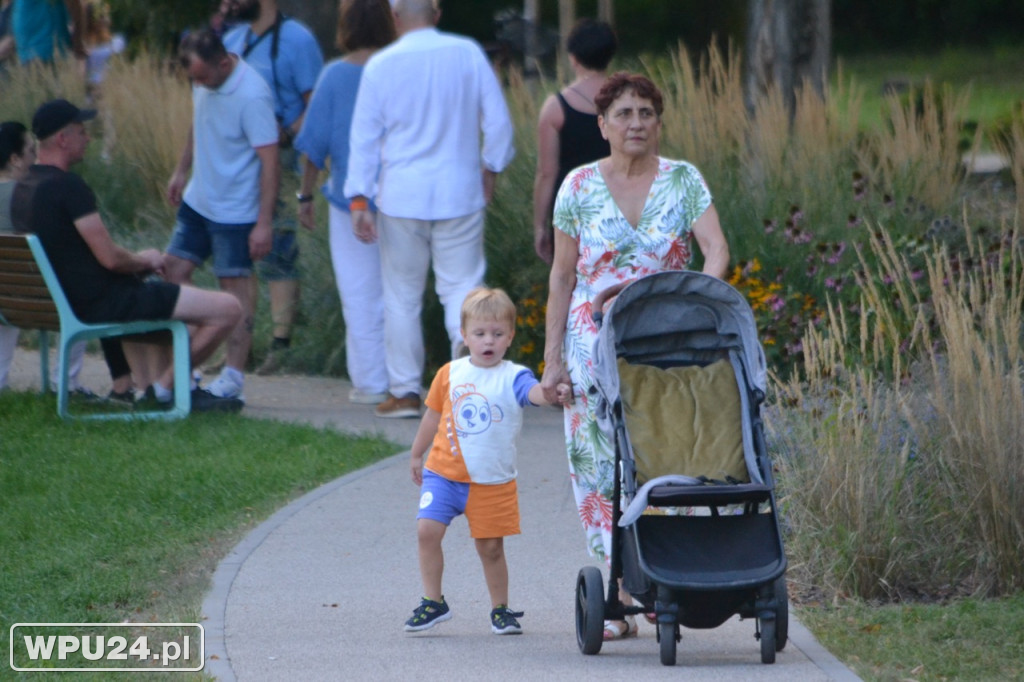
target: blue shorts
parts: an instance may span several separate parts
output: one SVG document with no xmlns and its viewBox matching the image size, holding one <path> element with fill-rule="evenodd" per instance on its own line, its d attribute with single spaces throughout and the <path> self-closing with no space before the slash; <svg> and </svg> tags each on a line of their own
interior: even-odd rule
<svg viewBox="0 0 1024 682">
<path fill-rule="evenodd" d="M 248 238 L 255 223 L 234 224 L 218 223 L 208 219 L 198 213 L 184 202 L 178 208 L 176 226 L 166 253 L 181 258 L 199 266 L 212 255 L 214 275 L 220 278 L 247 277 L 251 275 L 253 263 L 250 256 Z"/>
<path fill-rule="evenodd" d="M 469 524 L 471 537 L 478 539 L 510 536 L 520 534 L 517 485 L 515 480 L 500 484 L 490 485 L 452 481 L 424 468 L 417 519 L 430 519 L 448 526 L 456 516 L 465 514 Z"/>
</svg>

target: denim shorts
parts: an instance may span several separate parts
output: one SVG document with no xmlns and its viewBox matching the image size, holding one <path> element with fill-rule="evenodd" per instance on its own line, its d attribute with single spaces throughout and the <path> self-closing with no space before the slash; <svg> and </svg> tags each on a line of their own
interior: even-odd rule
<svg viewBox="0 0 1024 682">
<path fill-rule="evenodd" d="M 167 250 L 169 254 L 199 265 L 212 255 L 214 276 L 227 278 L 251 276 L 253 264 L 249 252 L 249 235 L 255 223 L 233 224 L 217 223 L 202 216 L 182 201 L 177 213 L 176 227 Z"/>
</svg>

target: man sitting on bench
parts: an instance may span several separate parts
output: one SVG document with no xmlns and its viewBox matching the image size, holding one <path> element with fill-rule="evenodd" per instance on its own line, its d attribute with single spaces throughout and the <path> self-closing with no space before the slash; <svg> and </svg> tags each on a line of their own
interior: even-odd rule
<svg viewBox="0 0 1024 682">
<path fill-rule="evenodd" d="M 163 274 L 164 254 L 153 248 L 134 253 L 114 243 L 98 212 L 95 195 L 82 178 L 68 169 L 83 159 L 90 139 L 83 123 L 96 116 L 95 110 L 81 110 L 66 100 L 57 99 L 41 105 L 33 117 L 32 130 L 38 141 L 37 161 L 14 188 L 11 204 L 11 219 L 16 231 L 36 233 L 75 314 L 84 322 L 122 322 L 169 319 L 181 320 L 190 325 L 190 350 L 192 366 L 200 365 L 234 329 L 242 313 L 237 299 L 230 294 L 174 284 L 147 276 Z M 156 345 L 127 337 L 121 341 L 139 388 L 145 388 L 145 397 L 170 407 L 173 395 L 173 365 L 169 356 L 169 343 Z M 192 389 L 192 409 L 198 411 L 221 410 L 236 411 L 242 408 L 242 400 L 219 398 L 200 388 Z"/>
</svg>

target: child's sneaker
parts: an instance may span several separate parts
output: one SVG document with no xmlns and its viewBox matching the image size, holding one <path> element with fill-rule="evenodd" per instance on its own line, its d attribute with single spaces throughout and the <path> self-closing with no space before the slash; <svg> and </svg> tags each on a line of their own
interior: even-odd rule
<svg viewBox="0 0 1024 682">
<path fill-rule="evenodd" d="M 492 632 L 498 635 L 505 635 L 522 634 L 522 629 L 516 618 L 524 616 L 524 612 L 513 612 L 504 605 L 500 605 L 492 610 L 490 616 Z"/>
<path fill-rule="evenodd" d="M 415 609 L 412 617 L 406 621 L 404 628 L 405 632 L 415 632 L 428 629 L 439 623 L 451 619 L 452 615 L 447 604 L 442 596 L 441 602 L 431 600 L 423 597 L 419 606 Z"/>
</svg>

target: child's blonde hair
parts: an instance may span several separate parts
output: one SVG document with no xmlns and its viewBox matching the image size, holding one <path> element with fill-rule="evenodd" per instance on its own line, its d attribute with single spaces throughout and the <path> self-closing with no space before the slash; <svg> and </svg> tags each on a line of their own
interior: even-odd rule
<svg viewBox="0 0 1024 682">
<path fill-rule="evenodd" d="M 477 287 L 468 293 L 461 307 L 461 325 L 464 330 L 469 319 L 496 320 L 506 322 L 514 333 L 516 320 L 516 309 L 515 305 L 503 289 L 483 287 Z"/>
</svg>

